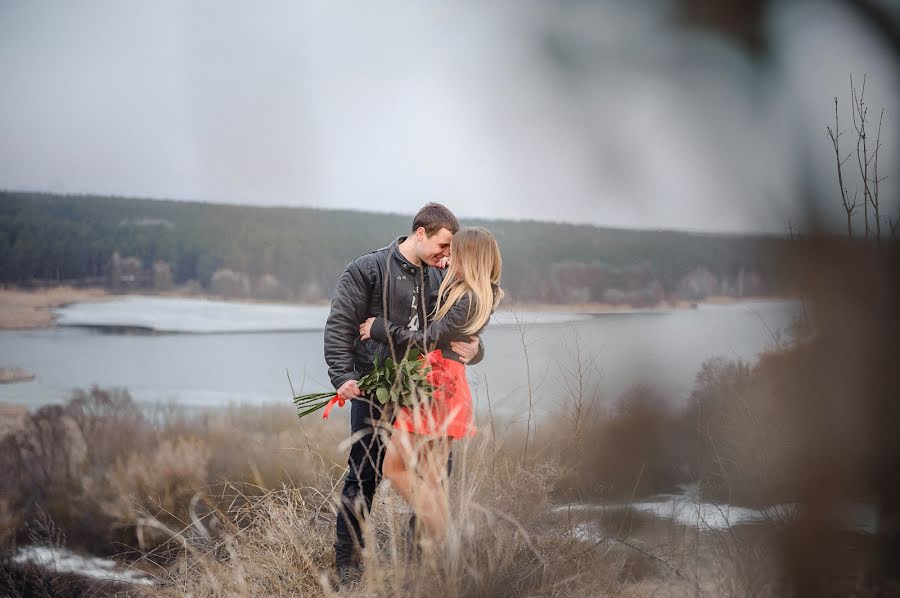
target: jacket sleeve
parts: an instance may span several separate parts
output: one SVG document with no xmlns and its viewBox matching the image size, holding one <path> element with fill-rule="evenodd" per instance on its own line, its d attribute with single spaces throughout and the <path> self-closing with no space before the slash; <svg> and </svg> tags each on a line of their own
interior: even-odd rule
<svg viewBox="0 0 900 598">
<path fill-rule="evenodd" d="M 329 315 L 326 322 L 324 337 L 324 351 L 330 379 L 335 388 L 352 379 L 358 380 L 360 375 L 355 366 L 354 357 L 355 342 L 359 335 L 359 326 L 366 318 L 371 285 L 367 276 L 356 260 L 348 265 L 341 277 L 334 294 Z"/>
<path fill-rule="evenodd" d="M 429 323 L 425 331 L 413 331 L 392 322 L 381 317 L 375 318 L 370 333 L 371 337 L 375 340 L 385 343 L 391 342 L 399 346 L 417 346 L 426 351 L 439 344 L 445 344 L 462 336 L 461 330 L 466 324 L 469 318 L 469 312 L 470 300 L 468 296 L 462 296 L 443 318 Z M 424 346 L 427 339 L 428 347 Z"/>
<path fill-rule="evenodd" d="M 483 342 L 480 335 L 478 335 L 478 349 L 476 355 L 469 361 L 467 365 L 475 365 L 483 360 L 485 351 Z"/>
</svg>

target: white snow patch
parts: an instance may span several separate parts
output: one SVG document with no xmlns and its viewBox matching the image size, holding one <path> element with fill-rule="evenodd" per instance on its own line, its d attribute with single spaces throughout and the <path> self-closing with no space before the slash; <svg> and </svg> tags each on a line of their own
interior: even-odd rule
<svg viewBox="0 0 900 598">
<path fill-rule="evenodd" d="M 737 525 L 775 520 L 783 520 L 794 515 L 796 507 L 792 505 L 777 505 L 761 509 L 754 509 L 707 502 L 690 501 L 681 496 L 664 496 L 657 500 L 652 500 L 629 503 L 605 504 L 582 504 L 564 505 L 553 508 L 553 512 L 600 512 L 621 510 L 629 508 L 662 519 L 668 519 L 685 526 L 709 530 L 723 530 Z"/>
<path fill-rule="evenodd" d="M 92 303 L 78 303 L 57 309 L 58 324 L 66 326 L 137 327 L 163 332 L 208 333 L 313 330 L 323 330 L 330 307 L 326 305 L 322 306 L 242 303 L 194 299 L 130 296 L 120 300 Z"/>
<path fill-rule="evenodd" d="M 20 549 L 13 558 L 14 562 L 24 564 L 35 564 L 59 573 L 72 573 L 100 580 L 143 585 L 153 585 L 155 581 L 144 573 L 136 570 L 122 569 L 119 563 L 113 560 L 96 557 L 89 557 L 78 555 L 64 548 L 40 546 L 30 546 Z"/>
<path fill-rule="evenodd" d="M 774 505 L 757 509 L 700 501 L 686 495 L 658 495 L 653 499 L 629 503 L 597 504 L 571 504 L 554 507 L 551 511 L 555 513 L 565 512 L 596 513 L 630 509 L 689 527 L 705 530 L 722 530 L 739 525 L 767 522 L 784 522 L 796 517 L 800 506 L 793 503 Z M 871 534 L 877 533 L 879 526 L 879 512 L 873 504 L 853 503 L 839 507 L 834 514 L 834 526 L 843 530 Z M 576 525 L 575 536 L 587 541 L 597 541 L 602 537 L 600 521 L 587 521 Z"/>
</svg>

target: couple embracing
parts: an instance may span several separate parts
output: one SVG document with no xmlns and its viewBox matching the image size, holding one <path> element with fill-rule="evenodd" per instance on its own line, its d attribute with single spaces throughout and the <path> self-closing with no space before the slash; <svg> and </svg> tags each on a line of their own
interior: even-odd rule
<svg viewBox="0 0 900 598">
<path fill-rule="evenodd" d="M 359 551 L 363 544 L 362 526 L 370 511 L 376 489 L 383 475 L 412 507 L 410 538 L 417 524 L 433 544 L 440 544 L 446 533 L 448 512 L 447 491 L 443 482 L 451 464 L 451 440 L 474 435 L 472 402 L 464 365 L 480 362 L 484 352 L 479 336 L 504 293 L 500 288 L 501 258 L 495 238 L 485 228 L 462 228 L 449 208 L 430 202 L 415 215 L 410 233 L 386 247 L 357 258 L 347 266 L 335 290 L 324 338 L 325 354 L 331 380 L 341 399 L 351 400 L 352 443 L 337 518 L 334 560 L 342 585 L 354 583 L 360 576 Z M 399 358 L 414 346 L 440 367 L 451 382 L 429 402 L 410 407 L 383 406 L 359 390 L 359 380 L 387 357 Z"/>
</svg>

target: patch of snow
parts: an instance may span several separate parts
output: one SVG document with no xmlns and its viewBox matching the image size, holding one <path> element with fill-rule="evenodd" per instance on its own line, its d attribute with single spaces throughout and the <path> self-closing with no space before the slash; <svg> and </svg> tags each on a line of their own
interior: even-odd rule
<svg viewBox="0 0 900 598">
<path fill-rule="evenodd" d="M 91 303 L 76 303 L 56 310 L 58 317 L 57 324 L 65 326 L 132 327 L 162 332 L 209 333 L 316 330 L 323 330 L 330 309 L 328 305 L 316 306 L 274 304 L 240 303 L 195 299 L 131 296 L 119 300 Z"/>
<path fill-rule="evenodd" d="M 553 512 L 602 512 L 630 509 L 662 519 L 668 519 L 685 526 L 709 530 L 723 530 L 737 525 L 783 519 L 793 516 L 797 508 L 792 505 L 777 505 L 761 509 L 753 509 L 716 503 L 691 501 L 682 496 L 664 495 L 657 500 L 651 500 L 628 503 L 604 504 L 582 504 L 564 505 L 553 508 Z"/>
<path fill-rule="evenodd" d="M 698 501 L 688 493 L 679 495 L 668 494 L 658 495 L 653 499 L 629 503 L 598 504 L 580 503 L 556 506 L 550 512 L 600 513 L 630 509 L 662 519 L 666 519 L 688 527 L 698 527 L 702 530 L 722 530 L 739 525 L 771 521 L 782 522 L 795 518 L 798 514 L 799 504 L 781 504 L 755 509 L 708 502 Z M 872 534 L 877 533 L 879 526 L 879 513 L 874 504 L 852 503 L 838 508 L 834 515 L 834 525 L 841 530 Z M 595 542 L 599 537 L 592 531 L 599 526 L 599 521 L 581 523 L 576 530 L 576 537 L 584 536 Z"/>
<path fill-rule="evenodd" d="M 135 570 L 122 569 L 119 563 L 113 560 L 79 555 L 63 548 L 40 546 L 29 546 L 18 550 L 17 554 L 13 558 L 14 562 L 22 564 L 34 564 L 59 573 L 71 573 L 99 580 L 142 585 L 154 585 L 153 579 L 142 572 Z"/>
</svg>

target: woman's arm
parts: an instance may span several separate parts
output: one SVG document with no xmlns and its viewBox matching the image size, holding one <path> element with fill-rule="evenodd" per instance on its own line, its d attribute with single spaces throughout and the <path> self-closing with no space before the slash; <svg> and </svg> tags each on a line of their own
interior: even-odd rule
<svg viewBox="0 0 900 598">
<path fill-rule="evenodd" d="M 463 295 L 450 309 L 444 317 L 439 320 L 430 322 L 424 331 L 413 331 L 380 317 L 372 319 L 368 335 L 373 339 L 385 343 L 391 343 L 401 347 L 418 346 L 426 350 L 438 344 L 446 344 L 457 338 L 467 340 L 468 336 L 462 335 L 461 331 L 468 322 L 470 301 L 468 295 Z M 427 340 L 429 347 L 425 346 Z"/>
</svg>

